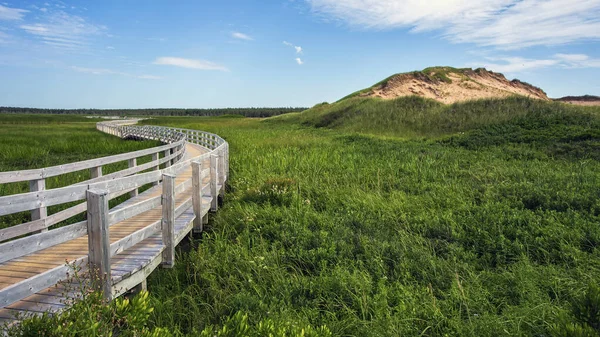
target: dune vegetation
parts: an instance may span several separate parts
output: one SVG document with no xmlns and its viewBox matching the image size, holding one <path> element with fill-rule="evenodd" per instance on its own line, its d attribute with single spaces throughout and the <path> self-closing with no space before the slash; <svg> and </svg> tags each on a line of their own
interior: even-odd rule
<svg viewBox="0 0 600 337">
<path fill-rule="evenodd" d="M 193 239 L 189 250 L 179 250 L 175 269 L 156 271 L 149 279 L 147 309 L 136 326 L 149 335 L 260 336 L 600 336 L 600 225 L 600 114 L 598 108 L 582 108 L 522 98 L 477 101 L 446 106 L 416 97 L 388 100 L 357 97 L 270 119 L 167 117 L 146 120 L 142 123 L 206 130 L 221 135 L 231 144 L 231 178 L 223 206 L 214 216 L 202 236 Z M 35 320 L 13 330 L 14 337 L 26 335 L 28 324 L 53 324 L 49 317 L 46 321 Z M 116 329 L 132 336 L 136 334 L 125 319 Z M 101 323 L 113 324 L 114 314 Z"/>
</svg>

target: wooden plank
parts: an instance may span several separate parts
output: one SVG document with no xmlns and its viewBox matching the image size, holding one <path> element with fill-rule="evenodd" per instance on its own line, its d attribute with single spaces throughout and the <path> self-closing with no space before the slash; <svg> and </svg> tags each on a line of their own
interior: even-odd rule
<svg viewBox="0 0 600 337">
<path fill-rule="evenodd" d="M 162 151 L 169 150 L 185 143 L 186 142 L 182 140 L 173 143 L 152 148 L 121 154 L 72 163 L 39 169 L 27 170 L 4 172 L 0 172 L 0 184 L 33 180 L 51 177 L 68 173 L 105 165 L 143 156 Z"/>
<path fill-rule="evenodd" d="M 66 279 L 70 268 L 67 264 L 62 266 L 56 267 L 48 271 L 14 284 L 0 290 L 0 307 L 5 307 L 13 303 L 44 289 L 56 284 L 59 280 Z"/>
<path fill-rule="evenodd" d="M 173 240 L 174 242 L 175 202 L 175 176 L 167 174 L 163 174 L 162 213 L 162 237 L 165 248 L 162 255 L 163 263 L 163 268 L 172 268 L 174 265 L 174 260 L 175 254 Z"/>
<path fill-rule="evenodd" d="M 156 196 L 142 201 L 121 209 L 109 213 L 108 219 L 110 224 L 114 224 L 124 220 L 130 218 L 159 206 L 161 203 L 161 196 Z"/>
<path fill-rule="evenodd" d="M 42 233 L 37 234 L 0 244 L 0 263 L 25 255 L 30 254 L 39 250 L 53 246 L 82 236 L 86 234 L 87 221 L 81 222 Z"/>
<path fill-rule="evenodd" d="M 159 219 L 158 221 L 130 234 L 115 242 L 110 245 L 110 250 L 111 256 L 115 256 L 115 255 L 120 253 L 142 241 L 154 234 L 158 232 L 161 228 L 161 222 Z"/>
<path fill-rule="evenodd" d="M 92 280 L 96 289 L 102 292 L 105 299 L 111 299 L 110 252 L 109 230 L 108 213 L 108 191 L 104 190 L 88 190 L 87 193 L 87 221 L 89 261 Z"/>
</svg>

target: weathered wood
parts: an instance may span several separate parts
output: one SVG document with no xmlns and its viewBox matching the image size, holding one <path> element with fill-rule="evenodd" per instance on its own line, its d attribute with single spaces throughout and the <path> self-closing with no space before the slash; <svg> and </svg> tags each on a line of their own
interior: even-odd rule
<svg viewBox="0 0 600 337">
<path fill-rule="evenodd" d="M 93 179 L 101 177 L 103 174 L 102 166 L 98 166 L 90 168 L 90 177 Z"/>
<path fill-rule="evenodd" d="M 172 268 L 174 265 L 174 257 L 175 253 L 174 246 L 174 233 L 175 211 L 175 175 L 163 174 L 162 210 L 162 237 L 165 248 L 162 254 L 163 263 L 162 264 L 164 268 Z"/>
<path fill-rule="evenodd" d="M 42 233 L 37 234 L 0 244 L 0 263 L 44 249 L 82 236 L 86 234 L 86 221 L 81 222 Z"/>
<path fill-rule="evenodd" d="M 169 150 L 185 143 L 183 141 L 178 141 L 173 143 L 152 148 L 121 154 L 73 163 L 39 169 L 4 172 L 0 172 L 0 184 L 23 181 L 27 181 L 51 177 L 64 174 L 114 163 L 130 159 L 136 157 L 140 157 L 154 153 Z"/>
<path fill-rule="evenodd" d="M 154 234 L 158 232 L 161 228 L 161 221 L 157 221 L 131 234 L 126 236 L 110 245 L 110 255 L 114 256 L 124 251 Z"/>
<path fill-rule="evenodd" d="M 160 166 L 159 168 L 160 163 L 158 163 L 159 159 L 159 152 L 157 152 L 152 154 L 151 161 L 152 163 L 156 163 L 156 166 L 153 166 L 153 170 L 160 170 Z M 153 183 L 153 186 L 157 186 L 158 185 L 158 181 L 157 181 Z"/>
<path fill-rule="evenodd" d="M 43 206 L 31 211 L 31 220 L 33 221 L 37 220 L 41 220 L 47 217 L 47 208 Z M 45 190 L 45 179 L 38 179 L 30 181 L 29 187 L 31 192 L 36 192 L 40 191 Z M 43 228 L 40 228 L 39 232 L 43 232 L 47 230 L 44 226 Z"/>
<path fill-rule="evenodd" d="M 111 225 L 130 218 L 159 206 L 161 203 L 161 196 L 157 196 L 141 201 L 129 206 L 113 211 L 109 213 L 108 220 Z"/>
<path fill-rule="evenodd" d="M 110 248 L 109 232 L 108 211 L 108 191 L 104 190 L 87 190 L 87 217 L 88 243 L 90 275 L 95 288 L 103 293 L 104 298 L 110 299 L 112 295 L 111 289 Z"/>
<path fill-rule="evenodd" d="M 128 167 L 131 168 L 135 168 L 137 165 L 137 158 L 132 158 L 128 160 Z M 130 197 L 136 197 L 139 193 L 138 189 L 136 188 L 130 192 Z"/>
<path fill-rule="evenodd" d="M 193 230 L 195 233 L 199 233 L 203 231 L 202 214 L 202 181 L 203 161 L 191 161 L 192 173 L 192 191 L 193 209 L 196 216 L 194 223 Z"/>
<path fill-rule="evenodd" d="M 217 154 L 211 154 L 210 159 L 210 188 L 212 200 L 211 207 L 211 211 L 216 212 L 218 208 L 218 204 L 217 175 L 218 177 L 217 168 Z"/>
<path fill-rule="evenodd" d="M 46 272 L 38 274 L 35 276 L 14 284 L 8 287 L 6 287 L 0 290 L 0 307 L 5 307 L 20 300 L 36 293 L 57 283 L 58 281 L 66 279 L 71 266 L 63 265 L 58 267 L 51 269 Z"/>
<path fill-rule="evenodd" d="M 224 155 L 224 151 L 222 150 L 218 152 L 218 185 L 222 186 L 220 190 L 220 196 L 224 198 L 225 190 L 225 169 L 224 165 L 225 165 Z"/>
<path fill-rule="evenodd" d="M 56 189 L 46 190 L 38 192 L 32 192 L 15 195 L 0 197 L 0 205 L 4 205 L 0 210 L 0 216 L 30 210 L 42 206 L 50 206 L 84 199 L 87 189 L 106 189 L 113 193 L 130 188 L 134 188 L 158 180 L 161 174 L 159 171 L 145 173 L 130 177 L 125 177 L 105 182 L 101 182 L 87 185 L 74 185 Z"/>
</svg>

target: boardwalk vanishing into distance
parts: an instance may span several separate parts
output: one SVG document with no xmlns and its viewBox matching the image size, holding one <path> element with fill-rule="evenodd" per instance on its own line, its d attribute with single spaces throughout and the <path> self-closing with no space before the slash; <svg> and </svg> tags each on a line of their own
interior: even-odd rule
<svg viewBox="0 0 600 337">
<path fill-rule="evenodd" d="M 161 141 L 164 145 L 148 149 L 74 163 L 39 169 L 8 172 L 0 172 L 0 184 L 29 182 L 31 192 L 0 197 L 0 216 L 31 211 L 31 221 L 0 230 L 0 326 L 4 323 L 13 324 L 24 316 L 46 312 L 58 312 L 65 308 L 67 300 L 77 297 L 79 283 L 72 278 L 74 268 L 108 299 L 117 297 L 132 289 L 144 289 L 147 276 L 159 266 L 170 268 L 176 263 L 174 249 L 190 231 L 201 232 L 209 211 L 217 211 L 219 198 L 223 196 L 229 172 L 228 143 L 219 136 L 202 131 L 153 126 L 136 126 L 137 120 L 115 120 L 97 123 L 97 130 L 126 139 L 144 139 Z M 82 170 L 89 170 L 91 179 L 60 188 L 45 189 L 45 179 Z M 127 169 L 103 175 L 103 166 L 127 161 Z M 109 210 L 108 201 L 129 193 L 130 198 Z M 83 213 L 87 214 L 86 220 L 62 226 L 63 222 Z M 63 210 L 48 215 L 47 207 L 66 204 Z M 150 161 L 138 165 L 137 159 L 150 157 Z"/>
</svg>

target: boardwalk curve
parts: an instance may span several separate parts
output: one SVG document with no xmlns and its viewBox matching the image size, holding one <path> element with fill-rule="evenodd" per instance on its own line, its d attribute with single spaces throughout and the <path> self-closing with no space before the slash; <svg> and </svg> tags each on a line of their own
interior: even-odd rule
<svg viewBox="0 0 600 337">
<path fill-rule="evenodd" d="M 229 175 L 229 147 L 227 142 L 217 135 L 201 131 L 157 126 L 137 126 L 137 120 L 116 120 L 97 123 L 97 130 L 126 139 L 140 139 L 157 140 L 165 144 L 158 147 L 74 163 L 39 169 L 8 172 L 0 172 L 0 184 L 29 182 L 30 192 L 0 197 L 0 216 L 31 211 L 31 221 L 0 230 L 0 323 L 14 324 L 22 316 L 47 312 L 58 312 L 65 308 L 66 299 L 76 295 L 78 285 L 70 277 L 74 267 L 110 300 L 134 288 L 145 288 L 146 277 L 158 266 L 169 268 L 175 263 L 174 249 L 190 231 L 201 232 L 209 211 L 216 211 Z M 62 188 L 46 189 L 44 181 L 48 178 L 89 169 L 89 179 Z M 127 161 L 127 169 L 103 175 L 103 166 Z M 109 201 L 129 193 L 129 199 L 109 209 Z M 60 223 L 86 213 L 85 220 L 64 226 Z M 47 207 L 63 204 L 63 210 L 48 215 Z M 137 160 L 143 158 L 148 162 L 138 165 Z M 71 286 L 64 285 L 60 281 L 68 281 Z"/>
</svg>

